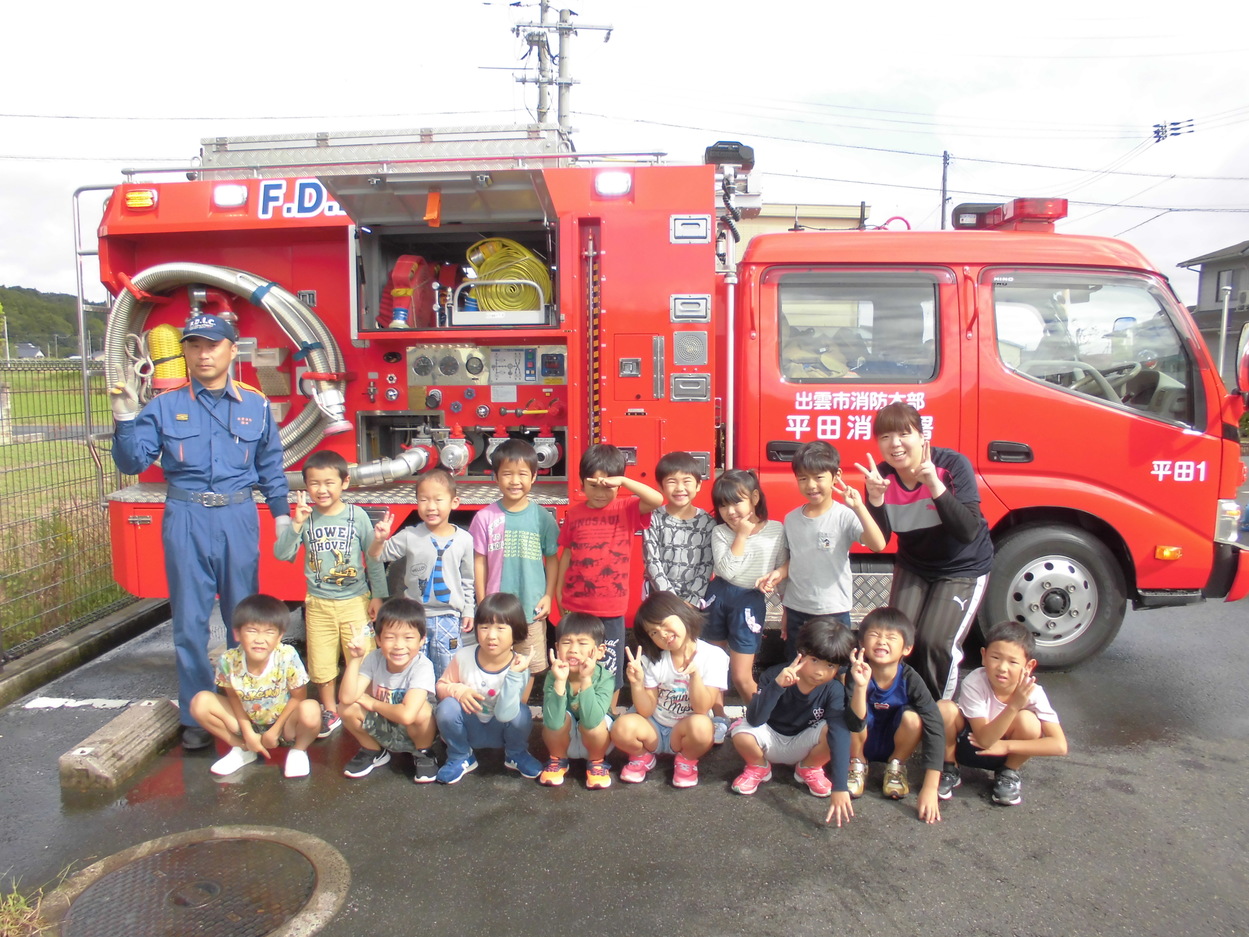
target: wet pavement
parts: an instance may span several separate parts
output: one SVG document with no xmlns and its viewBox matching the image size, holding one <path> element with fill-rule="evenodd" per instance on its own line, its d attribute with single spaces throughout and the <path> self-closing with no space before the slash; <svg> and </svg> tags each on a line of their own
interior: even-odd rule
<svg viewBox="0 0 1249 937">
<path fill-rule="evenodd" d="M 413 785 L 405 755 L 358 781 L 340 775 L 356 744 L 344 732 L 312 746 L 312 777 L 286 781 L 277 765 L 249 766 L 225 781 L 210 776 L 211 753 L 168 752 L 119 794 L 103 798 L 61 795 L 56 759 L 118 713 L 89 705 L 25 709 L 33 697 L 104 701 L 175 695 L 169 625 L 163 625 L 0 711 L 0 787 L 6 794 L 0 833 L 0 872 L 28 889 L 145 840 L 210 825 L 259 824 L 290 828 L 322 838 L 341 852 L 353 872 L 347 904 L 322 933 L 350 937 L 368 933 L 456 932 L 537 935 L 642 933 L 806 935 L 826 932 L 1019 935 L 1243 933 L 1249 919 L 1246 832 L 1249 827 L 1249 648 L 1245 627 L 1249 606 L 1213 602 L 1194 608 L 1130 614 L 1120 636 L 1102 657 L 1070 673 L 1044 675 L 1042 682 L 1064 723 L 1072 753 L 1065 759 L 1036 759 L 1024 768 L 1024 804 L 1010 809 L 989 804 L 989 777 L 969 769 L 937 826 L 917 822 L 914 794 L 898 804 L 879 797 L 879 765 L 849 827 L 831 830 L 821 822 L 828 802 L 811 797 L 782 770 L 752 798 L 732 794 L 728 786 L 741 764 L 729 745 L 703 759 L 700 786 L 683 792 L 670 787 L 670 758 L 643 785 L 620 785 L 615 755 L 611 790 L 589 792 L 575 769 L 564 788 L 551 790 L 503 771 L 499 755 L 486 754 L 478 771 L 454 786 Z"/>
</svg>

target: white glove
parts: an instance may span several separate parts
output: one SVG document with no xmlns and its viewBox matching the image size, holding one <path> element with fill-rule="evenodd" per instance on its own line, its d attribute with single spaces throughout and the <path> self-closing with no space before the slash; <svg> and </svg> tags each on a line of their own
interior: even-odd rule
<svg viewBox="0 0 1249 937">
<path fill-rule="evenodd" d="M 114 418 L 118 422 L 129 422 L 135 419 L 140 409 L 140 404 L 138 394 L 138 379 L 133 368 L 128 366 L 124 369 L 122 378 L 112 385 L 109 389 L 109 399 Z"/>
<path fill-rule="evenodd" d="M 292 521 L 290 517 L 285 515 L 275 518 L 275 533 L 277 538 L 280 538 L 292 529 Z"/>
</svg>

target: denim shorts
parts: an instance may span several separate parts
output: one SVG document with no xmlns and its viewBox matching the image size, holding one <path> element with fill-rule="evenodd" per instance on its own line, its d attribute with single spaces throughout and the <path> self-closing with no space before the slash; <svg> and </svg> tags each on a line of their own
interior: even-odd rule
<svg viewBox="0 0 1249 937">
<path fill-rule="evenodd" d="M 459 649 L 476 643 L 474 631 L 464 633 L 461 629 L 462 618 L 454 613 L 427 615 L 427 635 L 425 647 L 425 654 L 432 663 L 436 680 L 440 678 Z"/>
<path fill-rule="evenodd" d="M 753 654 L 758 651 L 762 640 L 761 634 L 766 617 L 766 598 L 760 590 L 752 588 L 747 589 L 717 578 L 712 580 L 707 589 L 705 609 L 706 621 L 701 635 L 702 639 L 711 642 L 727 641 L 730 650 L 738 653 Z"/>
</svg>

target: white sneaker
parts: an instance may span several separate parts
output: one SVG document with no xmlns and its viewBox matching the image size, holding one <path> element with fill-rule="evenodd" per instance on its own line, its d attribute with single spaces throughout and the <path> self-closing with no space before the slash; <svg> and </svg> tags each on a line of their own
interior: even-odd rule
<svg viewBox="0 0 1249 937">
<path fill-rule="evenodd" d="M 308 776 L 310 772 L 310 763 L 306 750 L 292 749 L 287 752 L 284 769 L 285 778 L 295 778 Z"/>
<path fill-rule="evenodd" d="M 214 775 L 225 776 L 232 774 L 247 765 L 257 760 L 258 754 L 238 747 L 232 747 L 230 751 L 211 766 L 210 770 Z"/>
</svg>

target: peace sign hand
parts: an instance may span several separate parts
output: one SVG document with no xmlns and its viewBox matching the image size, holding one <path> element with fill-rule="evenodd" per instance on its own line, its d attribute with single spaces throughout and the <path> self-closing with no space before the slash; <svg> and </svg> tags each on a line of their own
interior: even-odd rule
<svg viewBox="0 0 1249 937">
<path fill-rule="evenodd" d="M 293 522 L 295 525 L 302 526 L 312 514 L 312 508 L 308 501 L 308 491 L 299 489 L 296 493 L 296 501 L 293 513 Z"/>
<path fill-rule="evenodd" d="M 867 454 L 868 467 L 856 462 L 855 466 L 864 476 L 865 488 L 870 504 L 878 507 L 883 505 L 885 496 L 892 479 L 882 476 L 871 453 Z"/>
<path fill-rule="evenodd" d="M 566 662 L 559 659 L 554 649 L 549 650 L 550 669 L 554 679 L 558 683 L 567 681 L 570 670 L 570 665 Z"/>
<path fill-rule="evenodd" d="M 867 686 L 871 678 L 871 669 L 865 660 L 865 651 L 860 648 L 851 651 L 849 672 L 852 682 L 857 686 Z"/>
<path fill-rule="evenodd" d="M 641 683 L 644 677 L 644 672 L 641 658 L 642 656 L 640 650 L 635 652 L 633 648 L 626 646 L 625 650 L 627 661 L 625 673 L 626 678 L 631 685 Z"/>
<path fill-rule="evenodd" d="M 936 467 L 931 458 L 931 443 L 926 439 L 922 444 L 920 462 L 916 469 L 917 479 L 927 487 L 936 497 L 937 493 L 932 491 L 939 483 Z"/>
<path fill-rule="evenodd" d="M 804 658 L 800 652 L 793 661 L 793 662 L 779 672 L 776 678 L 777 685 L 788 688 L 797 683 L 798 679 L 798 673 Z"/>
<path fill-rule="evenodd" d="M 832 486 L 834 491 L 841 496 L 846 506 L 853 510 L 856 510 L 863 505 L 863 500 L 858 490 L 849 485 L 838 476 L 834 481 Z"/>
<path fill-rule="evenodd" d="M 523 672 L 527 670 L 533 657 L 533 652 L 531 648 L 523 654 L 515 653 L 510 669 L 516 672 Z"/>
<path fill-rule="evenodd" d="M 374 536 L 375 540 L 382 541 L 389 539 L 392 533 L 396 517 L 394 511 L 388 511 L 374 526 Z"/>
</svg>

